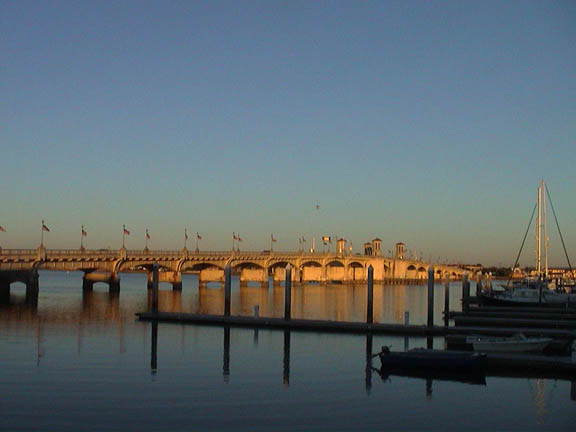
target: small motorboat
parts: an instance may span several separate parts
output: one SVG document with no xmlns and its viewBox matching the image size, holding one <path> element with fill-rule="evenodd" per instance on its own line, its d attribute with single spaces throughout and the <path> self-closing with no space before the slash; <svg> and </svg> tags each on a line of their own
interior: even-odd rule
<svg viewBox="0 0 576 432">
<path fill-rule="evenodd" d="M 372 368 L 378 373 L 382 380 L 386 380 L 393 376 L 412 378 L 416 378 L 428 380 L 447 381 L 478 385 L 486 385 L 486 380 L 484 372 L 481 368 L 475 368 L 471 370 L 456 369 L 458 370 L 447 369 L 414 368 L 398 366 L 391 366 L 389 367 L 381 367 L 380 369 Z"/>
<path fill-rule="evenodd" d="M 482 368 L 487 354 L 484 354 L 475 352 L 434 350 L 432 349 L 416 348 L 405 352 L 391 352 L 388 346 L 383 346 L 381 352 L 376 354 L 380 359 L 382 368 L 386 368 L 398 366 L 405 368 L 423 368 L 445 370 L 477 370 Z"/>
<path fill-rule="evenodd" d="M 554 339 L 541 337 L 527 338 L 522 332 L 509 337 L 477 336 L 469 336 L 466 338 L 466 342 L 473 346 L 473 350 L 479 352 L 484 352 L 488 351 L 497 352 L 542 352 Z"/>
</svg>

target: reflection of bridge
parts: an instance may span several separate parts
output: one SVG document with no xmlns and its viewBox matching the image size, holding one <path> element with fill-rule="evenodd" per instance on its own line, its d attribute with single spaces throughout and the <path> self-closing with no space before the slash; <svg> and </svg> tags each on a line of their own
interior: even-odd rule
<svg viewBox="0 0 576 432">
<path fill-rule="evenodd" d="M 32 293 L 38 291 L 38 270 L 73 271 L 84 271 L 83 288 L 89 290 L 95 282 L 108 283 L 111 291 L 117 291 L 121 288 L 119 274 L 123 272 L 147 272 L 150 286 L 152 277 L 152 264 L 157 261 L 160 266 L 159 281 L 172 283 L 174 289 L 182 289 L 182 274 L 196 274 L 200 283 L 211 282 L 223 282 L 225 266 L 230 265 L 234 274 L 239 275 L 240 283 L 257 282 L 268 284 L 270 277 L 276 284 L 285 279 L 285 266 L 289 264 L 293 267 L 292 277 L 295 282 L 362 282 L 366 280 L 368 267 L 372 265 L 374 269 L 374 280 L 383 282 L 408 283 L 427 279 L 427 264 L 420 261 L 374 256 L 331 253 L 277 252 L 208 252 L 129 250 L 48 250 L 41 247 L 37 249 L 0 249 L 0 295 L 8 293 L 11 282 L 23 282 Z M 460 278 L 466 271 L 455 266 L 436 266 L 436 278 L 443 278 L 448 274 L 452 280 Z"/>
</svg>

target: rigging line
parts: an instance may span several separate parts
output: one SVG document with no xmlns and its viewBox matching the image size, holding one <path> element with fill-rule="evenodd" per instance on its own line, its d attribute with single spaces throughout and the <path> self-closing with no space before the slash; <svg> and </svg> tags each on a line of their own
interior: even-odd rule
<svg viewBox="0 0 576 432">
<path fill-rule="evenodd" d="M 510 283 L 514 270 L 515 269 L 517 265 L 526 239 L 529 232 L 530 227 L 537 207 L 537 203 L 536 203 L 533 209 L 531 217 L 527 228 L 524 237 L 517 257 L 507 282 L 506 285 L 508 287 Z"/>
<path fill-rule="evenodd" d="M 545 185 L 546 191 L 546 193 L 552 209 L 556 224 L 562 244 L 564 251 L 569 267 L 570 273 L 572 273 L 572 268 L 568 254 L 566 249 L 564 240 L 560 229 L 559 224 L 552 201 L 550 195 L 547 185 Z"/>
</svg>

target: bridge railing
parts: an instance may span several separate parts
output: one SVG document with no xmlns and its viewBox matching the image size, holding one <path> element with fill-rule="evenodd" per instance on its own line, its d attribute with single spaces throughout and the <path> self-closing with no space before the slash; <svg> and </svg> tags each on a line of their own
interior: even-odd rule
<svg viewBox="0 0 576 432">
<path fill-rule="evenodd" d="M 244 257 L 248 256 L 255 257 L 296 257 L 301 256 L 307 258 L 332 257 L 337 255 L 345 257 L 354 257 L 358 255 L 339 254 L 331 252 L 308 252 L 276 251 L 262 251 L 258 252 L 246 251 L 187 251 L 188 256 L 200 255 L 201 256 L 226 257 L 232 256 Z M 121 255 L 121 251 L 114 249 L 82 250 L 78 249 L 45 249 L 46 257 L 64 256 L 103 257 L 116 257 Z M 127 257 L 144 256 L 180 257 L 185 253 L 181 250 L 149 250 L 140 249 L 136 250 L 126 250 Z M 0 255 L 9 256 L 29 256 L 38 254 L 38 249 L 0 249 Z"/>
<path fill-rule="evenodd" d="M 38 251 L 34 249 L 1 249 L 0 251 L 0 255 L 16 256 L 27 255 L 35 255 Z"/>
</svg>

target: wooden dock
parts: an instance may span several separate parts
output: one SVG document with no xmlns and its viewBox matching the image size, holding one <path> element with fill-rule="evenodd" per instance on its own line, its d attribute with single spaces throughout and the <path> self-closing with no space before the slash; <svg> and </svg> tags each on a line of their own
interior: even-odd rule
<svg viewBox="0 0 576 432">
<path fill-rule="evenodd" d="M 576 332 L 562 329 L 516 328 L 475 327 L 458 327 L 415 325 L 334 321 L 299 319 L 290 319 L 266 317 L 232 316 L 166 312 L 141 312 L 136 314 L 140 320 L 151 321 L 194 324 L 213 325 L 252 328 L 263 328 L 283 330 L 322 332 L 368 334 L 382 334 L 412 336 L 443 336 L 449 334 L 481 334 L 499 336 L 507 336 L 521 332 L 528 336 L 536 336 L 540 335 L 560 339 L 576 339 Z"/>
</svg>

